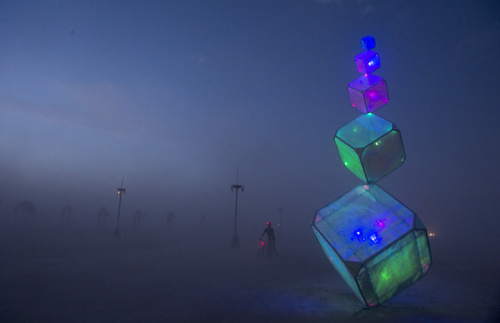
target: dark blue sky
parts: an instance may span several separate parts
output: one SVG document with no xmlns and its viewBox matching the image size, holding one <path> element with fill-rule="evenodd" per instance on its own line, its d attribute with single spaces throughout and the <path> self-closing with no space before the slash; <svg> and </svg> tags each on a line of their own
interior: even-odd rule
<svg viewBox="0 0 500 323">
<path fill-rule="evenodd" d="M 237 168 L 245 191 L 239 200 L 241 225 L 247 226 L 277 218 L 277 208 L 282 207 L 289 225 L 308 230 L 314 212 L 361 182 L 342 165 L 332 138 L 336 130 L 360 114 L 350 106 L 346 89 L 348 83 L 358 77 L 353 57 L 361 51 L 360 39 L 369 34 L 376 39 L 382 66 L 376 73 L 388 82 L 390 103 L 376 113 L 393 122 L 401 129 L 407 157 L 403 166 L 378 183 L 421 217 L 428 228 L 445 236 L 459 236 L 471 230 L 475 236 L 497 237 L 498 220 L 499 166 L 499 76 L 500 9 L 497 1 L 306 1 L 0 1 L 0 195 L 5 213 L 18 201 L 29 198 L 46 214 L 57 214 L 66 202 L 76 206 L 76 214 L 83 219 L 103 205 L 116 212 L 116 190 L 124 175 L 127 192 L 123 207 L 131 213 L 137 208 L 160 217 L 169 210 L 186 219 L 196 219 L 203 213 L 214 222 L 232 223 L 234 196 L 229 187 L 235 183 Z"/>
</svg>

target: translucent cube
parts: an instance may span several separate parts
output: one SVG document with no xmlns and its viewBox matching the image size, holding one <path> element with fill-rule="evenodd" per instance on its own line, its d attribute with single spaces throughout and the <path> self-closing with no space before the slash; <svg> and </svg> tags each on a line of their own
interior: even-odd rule
<svg viewBox="0 0 500 323">
<path fill-rule="evenodd" d="M 364 52 L 359 54 L 355 57 L 355 61 L 357 66 L 357 70 L 362 73 L 365 74 L 369 74 L 380 68 L 380 63 L 379 54 L 374 51 L 368 50 Z"/>
<path fill-rule="evenodd" d="M 393 123 L 371 113 L 367 113 L 360 116 L 338 130 L 334 139 L 340 156 L 345 166 L 359 178 L 366 183 L 375 182 L 396 169 L 404 163 L 405 154 L 400 131 Z"/>
<path fill-rule="evenodd" d="M 318 240 L 329 260 L 364 305 L 368 306 L 375 306 L 381 304 L 408 287 L 423 276 L 429 268 L 432 262 L 426 228 L 414 213 L 375 184 L 365 184 L 357 187 L 340 198 L 318 211 L 314 217 L 312 226 Z"/>
<path fill-rule="evenodd" d="M 365 50 L 369 50 L 375 47 L 376 44 L 375 41 L 374 37 L 370 36 L 367 36 L 361 39 L 361 47 Z"/>
<path fill-rule="evenodd" d="M 373 112 L 388 103 L 388 92 L 386 82 L 379 76 L 371 74 L 366 74 L 349 83 L 348 90 L 349 98 L 352 106 L 363 113 Z"/>
</svg>

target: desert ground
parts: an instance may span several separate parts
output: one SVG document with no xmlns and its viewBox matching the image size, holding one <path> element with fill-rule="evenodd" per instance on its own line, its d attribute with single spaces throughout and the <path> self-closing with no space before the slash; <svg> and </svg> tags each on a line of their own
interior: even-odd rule
<svg viewBox="0 0 500 323">
<path fill-rule="evenodd" d="M 278 258 L 257 257 L 259 232 L 241 235 L 239 248 L 231 248 L 230 237 L 199 231 L 190 236 L 179 230 L 168 231 L 163 227 L 123 230 L 121 238 L 113 238 L 113 228 L 71 228 L 54 225 L 45 226 L 4 225 L 0 232 L 0 321 L 5 322 L 311 322 L 492 322 L 500 320 L 499 273 L 497 255 L 486 256 L 475 249 L 466 249 L 441 242 L 438 237 L 431 240 L 433 264 L 427 275 L 380 307 L 369 309 L 364 308 L 326 259 L 310 228 L 304 228 L 303 236 L 284 232 L 277 232 Z"/>
</svg>

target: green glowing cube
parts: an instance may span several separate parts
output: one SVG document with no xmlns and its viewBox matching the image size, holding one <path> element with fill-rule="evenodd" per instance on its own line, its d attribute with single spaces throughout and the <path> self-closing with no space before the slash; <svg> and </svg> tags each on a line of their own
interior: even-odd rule
<svg viewBox="0 0 500 323">
<path fill-rule="evenodd" d="M 400 131 L 394 124 L 382 118 L 370 113 L 362 115 L 341 128 L 337 132 L 334 139 L 342 161 L 349 170 L 366 183 L 372 183 L 377 181 L 401 166 L 405 158 L 405 154 Z"/>
<path fill-rule="evenodd" d="M 432 262 L 426 228 L 414 213 L 375 184 L 366 184 L 359 186 L 317 212 L 312 223 L 313 230 L 320 244 L 329 260 L 363 304 L 370 307 L 380 305 L 406 288 L 425 275 Z"/>
</svg>

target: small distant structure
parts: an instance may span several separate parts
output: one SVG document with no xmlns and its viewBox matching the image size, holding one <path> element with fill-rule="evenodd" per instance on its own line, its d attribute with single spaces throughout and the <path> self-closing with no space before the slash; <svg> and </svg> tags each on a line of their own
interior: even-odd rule
<svg viewBox="0 0 500 323">
<path fill-rule="evenodd" d="M 104 206 L 100 208 L 98 212 L 98 221 L 99 225 L 104 226 L 107 220 L 111 215 L 111 214 Z"/>
<path fill-rule="evenodd" d="M 231 189 L 232 193 L 235 189 L 236 191 L 235 210 L 235 211 L 234 232 L 232 237 L 231 242 L 233 248 L 239 246 L 239 238 L 237 234 L 237 215 L 238 207 L 237 209 L 238 199 L 238 192 L 240 188 L 243 193 L 244 189 L 244 186 L 238 184 L 238 178 L 239 172 L 237 169 L 237 179 L 236 184 L 235 184 L 231 186 Z"/>
<path fill-rule="evenodd" d="M 24 200 L 16 205 L 14 208 L 14 211 L 16 215 L 16 218 L 18 218 L 24 223 L 28 224 L 33 222 L 34 218 L 37 213 L 37 209 L 35 205 L 32 201 L 26 200 Z"/>
<path fill-rule="evenodd" d="M 145 217 L 147 215 L 144 213 L 142 213 L 142 211 L 138 209 L 134 212 L 134 227 L 138 227 L 140 225 L 141 219 Z"/>
<path fill-rule="evenodd" d="M 123 187 L 123 183 L 124 179 L 122 176 L 122 181 L 121 188 L 120 186 L 117 190 L 118 195 L 120 196 L 119 201 L 118 215 L 117 220 L 117 224 L 116 229 L 114 233 L 114 237 L 118 238 L 121 237 L 121 233 L 119 227 L 120 219 L 121 203 L 122 199 L 122 195 L 126 193 L 126 189 L 124 188 Z"/>
<path fill-rule="evenodd" d="M 66 226 L 70 224 L 69 223 L 73 209 L 74 208 L 67 204 L 63 207 L 61 215 L 61 224 L 62 226 Z"/>
</svg>

